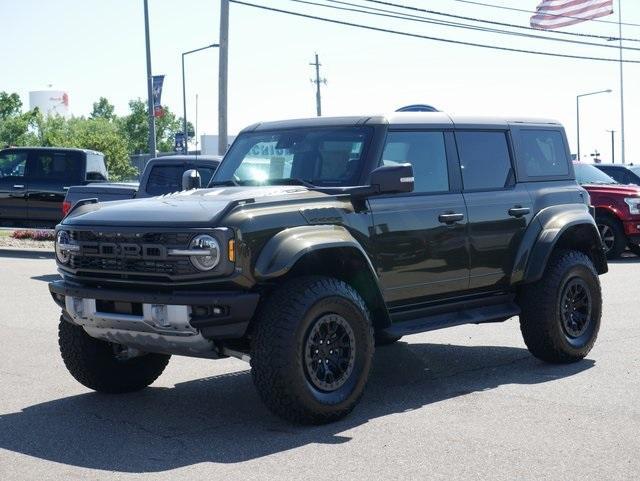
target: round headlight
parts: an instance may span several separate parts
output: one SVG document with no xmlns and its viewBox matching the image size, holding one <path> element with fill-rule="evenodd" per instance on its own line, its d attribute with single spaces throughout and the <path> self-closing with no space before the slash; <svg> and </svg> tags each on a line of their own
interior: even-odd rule
<svg viewBox="0 0 640 481">
<path fill-rule="evenodd" d="M 216 239 L 209 235 L 203 234 L 195 237 L 191 242 L 189 248 L 191 252 L 190 259 L 193 265 L 199 270 L 204 271 L 208 271 L 214 268 L 220 262 L 220 246 Z M 203 251 L 200 253 L 196 253 L 196 251 Z"/>
<path fill-rule="evenodd" d="M 64 248 L 70 245 L 70 237 L 67 231 L 62 230 L 57 233 L 55 245 L 55 251 L 57 260 L 62 264 L 65 264 L 69 262 L 71 255 L 69 250 Z"/>
</svg>

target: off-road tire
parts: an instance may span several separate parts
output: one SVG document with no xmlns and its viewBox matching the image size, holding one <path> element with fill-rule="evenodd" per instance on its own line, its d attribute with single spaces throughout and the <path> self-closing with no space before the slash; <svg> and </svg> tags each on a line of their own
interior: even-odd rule
<svg viewBox="0 0 640 481">
<path fill-rule="evenodd" d="M 568 250 L 559 250 L 554 252 L 548 262 L 543 279 L 521 287 L 518 298 L 521 309 L 520 326 L 525 343 L 532 354 L 541 360 L 552 363 L 569 363 L 581 360 L 590 352 L 596 340 L 600 325 L 602 306 L 601 289 L 598 275 L 590 259 L 583 252 Z M 583 334 L 577 337 L 572 337 L 564 326 L 561 302 L 566 301 L 565 292 L 574 281 L 581 283 L 590 296 L 590 315 Z"/>
<path fill-rule="evenodd" d="M 599 231 L 603 237 L 603 242 L 605 242 L 605 236 L 608 238 L 605 247 L 607 248 L 606 255 L 608 259 L 619 259 L 627 246 L 627 242 L 624 230 L 622 226 L 618 220 L 608 216 L 598 216 L 596 220 Z M 612 236 L 612 240 L 608 240 Z"/>
<path fill-rule="evenodd" d="M 391 345 L 399 341 L 404 336 L 396 336 L 390 335 L 382 331 L 377 331 L 375 334 L 375 347 L 382 346 L 386 346 Z"/>
<path fill-rule="evenodd" d="M 123 393 L 136 391 L 145 388 L 154 382 L 164 370 L 170 359 L 169 355 L 151 353 L 125 360 L 119 360 L 116 355 L 112 344 L 93 338 L 86 333 L 83 328 L 72 324 L 61 318 L 59 326 L 59 346 L 61 355 L 65 365 L 72 376 L 83 385 L 93 390 L 104 393 Z"/>
<path fill-rule="evenodd" d="M 361 296 L 349 285 L 342 281 L 330 277 L 306 276 L 290 280 L 272 292 L 260 309 L 252 329 L 251 364 L 253 381 L 262 400 L 273 413 L 291 422 L 305 424 L 322 424 L 335 421 L 349 414 L 361 398 L 370 372 L 374 350 L 374 338 L 368 310 Z M 344 376 L 344 384 L 334 390 L 320 390 L 312 381 L 305 359 L 307 352 L 307 340 L 316 325 L 326 316 L 336 314 L 349 324 L 354 339 L 352 371 Z"/>
</svg>

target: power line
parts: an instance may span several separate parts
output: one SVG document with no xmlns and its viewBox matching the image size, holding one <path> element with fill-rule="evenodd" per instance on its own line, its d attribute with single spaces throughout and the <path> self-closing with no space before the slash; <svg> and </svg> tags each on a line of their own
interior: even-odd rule
<svg viewBox="0 0 640 481">
<path fill-rule="evenodd" d="M 470 0 L 449 0 L 452 1 L 481 6 L 490 8 L 506 10 L 511 11 L 522 12 L 530 14 L 534 14 L 538 12 L 529 10 L 488 3 Z M 603 23 L 615 25 L 617 26 L 619 22 L 600 19 L 594 19 L 590 20 L 598 23 Z M 554 16 L 561 18 L 577 19 L 584 20 L 582 18 L 557 14 L 553 14 L 547 13 L 547 15 Z M 636 27 L 640 27 L 640 24 L 636 23 L 624 23 L 623 21 L 622 25 Z"/>
<path fill-rule="evenodd" d="M 503 35 L 508 35 L 521 37 L 575 44 L 580 45 L 619 49 L 619 46 L 613 45 L 551 37 L 537 34 L 531 34 L 498 29 L 455 22 L 402 13 L 388 10 L 376 9 L 376 12 L 365 10 L 358 8 L 350 8 L 324 4 L 309 0 L 288 0 L 292 2 L 321 7 L 345 11 L 355 12 L 384 17 L 411 21 L 465 29 Z M 372 8 L 342 1 L 330 0 L 325 0 L 333 3 L 337 3 L 353 7 Z M 624 50 L 640 51 L 640 48 L 628 47 L 623 47 Z M 427 11 L 431 13 L 448 16 L 447 14 L 442 14 L 435 12 Z M 481 22 L 484 20 L 470 19 L 473 21 Z M 391 12 L 389 13 L 379 13 L 381 12 Z M 538 31 L 537 29 L 530 29 Z"/>
<path fill-rule="evenodd" d="M 453 14 L 400 4 L 387 1 L 375 0 L 362 0 L 362 1 L 414 11 L 470 21 L 479 22 L 506 27 L 530 30 L 539 32 L 541 30 L 533 27 L 477 18 Z M 609 41 L 614 40 L 621 40 L 618 37 L 606 36 L 582 33 L 578 32 L 570 32 L 555 30 L 549 30 L 548 32 L 553 34 L 595 38 Z M 632 38 L 622 38 L 622 40 L 634 42 L 640 42 L 640 39 Z M 325 0 L 334 3 L 346 3 L 335 0 Z M 619 48 L 614 46 L 612 48 Z"/>
<path fill-rule="evenodd" d="M 238 0 L 228 0 L 231 2 L 237 4 L 274 12 L 310 19 L 368 30 L 394 34 L 402 36 L 416 38 L 466 46 L 471 46 L 496 50 L 511 52 L 532 54 L 553 57 L 588 60 L 620 63 L 620 59 L 601 57 L 595 57 L 556 53 L 533 50 L 520 49 L 463 41 L 423 35 L 383 28 L 349 22 L 322 17 L 265 6 Z M 640 60 L 623 60 L 624 63 L 640 64 Z"/>
</svg>

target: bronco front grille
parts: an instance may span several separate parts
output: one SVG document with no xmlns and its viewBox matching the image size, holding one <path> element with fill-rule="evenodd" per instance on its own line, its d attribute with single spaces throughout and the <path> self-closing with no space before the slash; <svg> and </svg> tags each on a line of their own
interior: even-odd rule
<svg viewBox="0 0 640 481">
<path fill-rule="evenodd" d="M 189 233 L 136 233 L 126 232 L 122 233 L 78 230 L 69 232 L 73 242 L 81 246 L 80 252 L 72 253 L 68 266 L 77 276 L 90 277 L 100 274 L 110 273 L 115 276 L 126 278 L 130 275 L 140 274 L 168 276 L 186 276 L 199 273 L 187 257 L 166 256 L 168 249 L 186 249 L 193 235 Z"/>
</svg>

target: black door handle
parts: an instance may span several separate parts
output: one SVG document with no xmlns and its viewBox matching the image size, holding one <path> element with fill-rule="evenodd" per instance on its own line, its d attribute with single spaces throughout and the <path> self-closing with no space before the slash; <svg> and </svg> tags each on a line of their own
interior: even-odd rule
<svg viewBox="0 0 640 481">
<path fill-rule="evenodd" d="M 510 216 L 517 217 L 521 217 L 527 214 L 529 214 L 530 210 L 528 207 L 521 207 L 517 206 L 512 208 L 508 210 L 508 212 Z"/>
<path fill-rule="evenodd" d="M 455 222 L 462 221 L 464 218 L 464 214 L 460 213 L 450 213 L 448 214 L 440 214 L 438 218 L 439 222 L 441 223 L 450 224 Z"/>
</svg>

